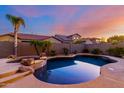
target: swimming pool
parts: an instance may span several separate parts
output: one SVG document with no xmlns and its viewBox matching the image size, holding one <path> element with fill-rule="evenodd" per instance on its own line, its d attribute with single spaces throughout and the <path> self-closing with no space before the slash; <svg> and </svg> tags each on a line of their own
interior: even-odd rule
<svg viewBox="0 0 124 93">
<path fill-rule="evenodd" d="M 93 80 L 99 76 L 100 74 L 100 67 L 104 65 L 112 62 L 112 61 L 100 56 L 96 56 L 82 55 L 77 55 L 77 56 L 70 58 L 66 58 L 68 57 L 64 58 L 64 57 L 54 58 L 47 60 L 47 65 L 43 68 L 45 69 L 41 68 L 36 70 L 34 74 L 36 78 L 40 80 L 48 83 L 59 84 L 76 84 L 89 81 Z"/>
</svg>

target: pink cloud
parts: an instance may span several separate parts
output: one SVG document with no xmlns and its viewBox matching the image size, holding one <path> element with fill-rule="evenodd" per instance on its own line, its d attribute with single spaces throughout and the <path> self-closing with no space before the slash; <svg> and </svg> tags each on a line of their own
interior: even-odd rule
<svg viewBox="0 0 124 93">
<path fill-rule="evenodd" d="M 89 36 L 103 36 L 101 35 L 106 33 L 106 37 L 109 31 L 110 34 L 113 33 L 114 30 L 115 32 L 114 27 L 114 26 L 118 26 L 122 24 L 124 24 L 124 6 L 106 6 L 108 7 L 99 8 L 94 10 L 94 12 L 91 8 L 92 11 L 87 11 L 84 16 L 83 14 L 76 22 L 72 24 L 74 26 L 72 27 L 73 26 L 68 27 L 72 30 L 70 31 L 74 31 L 81 34 L 86 37 Z"/>
<path fill-rule="evenodd" d="M 56 19 L 60 21 L 50 27 L 50 30 L 53 31 L 51 34 L 69 34 L 78 33 L 85 37 L 91 36 L 93 37 L 97 36 L 99 37 L 103 36 L 103 34 L 107 37 L 109 32 L 109 35 L 113 35 L 114 32 L 117 32 L 117 30 L 115 30 L 117 26 L 122 25 L 124 24 L 124 6 L 104 6 L 92 8 L 92 7 L 88 9 L 88 10 L 81 14 L 81 16 L 72 22 L 70 21 L 73 20 L 73 16 L 78 13 L 80 8 L 79 7 L 69 6 L 59 6 L 55 11 L 51 12 L 42 12 L 38 7 L 34 6 L 24 6 L 26 7 L 18 6 L 12 6 L 12 8 L 16 10 L 19 13 L 25 16 L 32 17 L 37 17 L 45 15 L 53 16 Z M 64 22 L 62 24 L 61 20 L 63 20 L 64 18 Z M 69 18 L 70 20 L 68 20 Z M 124 30 L 123 28 L 122 30 Z M 123 32 L 122 34 L 124 34 Z"/>
</svg>

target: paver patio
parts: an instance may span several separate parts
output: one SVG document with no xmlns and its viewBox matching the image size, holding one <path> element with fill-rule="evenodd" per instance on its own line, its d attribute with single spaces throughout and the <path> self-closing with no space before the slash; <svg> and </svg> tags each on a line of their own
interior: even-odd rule
<svg viewBox="0 0 124 93">
<path fill-rule="evenodd" d="M 6 63 L 11 59 L 2 58 L 4 59 L 0 59 L 0 76 L 5 73 L 9 73 L 17 71 L 19 66 L 20 66 L 20 63 Z"/>
</svg>

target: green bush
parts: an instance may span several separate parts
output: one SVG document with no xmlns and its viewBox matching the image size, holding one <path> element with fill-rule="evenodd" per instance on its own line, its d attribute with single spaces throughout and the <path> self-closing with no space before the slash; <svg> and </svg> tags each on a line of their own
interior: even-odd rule
<svg viewBox="0 0 124 93">
<path fill-rule="evenodd" d="M 75 44 L 81 44 L 82 42 L 82 40 L 78 40 L 73 43 Z"/>
<path fill-rule="evenodd" d="M 124 48 L 118 47 L 114 48 L 109 48 L 107 51 L 109 54 L 110 55 L 118 57 L 120 57 L 124 56 Z"/>
<path fill-rule="evenodd" d="M 67 48 L 63 48 L 64 55 L 68 55 L 69 54 L 69 50 Z"/>
<path fill-rule="evenodd" d="M 77 52 L 77 50 L 74 50 L 73 54 L 76 54 Z"/>
<path fill-rule="evenodd" d="M 90 52 L 89 49 L 85 48 L 81 51 L 84 53 L 89 53 Z"/>
<path fill-rule="evenodd" d="M 96 54 L 101 54 L 103 52 L 98 48 L 96 48 L 92 50 L 91 53 Z"/>
<path fill-rule="evenodd" d="M 51 56 L 55 56 L 56 55 L 56 51 L 55 50 L 51 50 L 50 53 Z"/>
</svg>

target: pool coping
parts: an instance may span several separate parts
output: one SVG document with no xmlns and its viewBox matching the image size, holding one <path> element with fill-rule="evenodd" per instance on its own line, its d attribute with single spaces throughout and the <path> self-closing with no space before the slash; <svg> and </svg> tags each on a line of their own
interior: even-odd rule
<svg viewBox="0 0 124 93">
<path fill-rule="evenodd" d="M 89 87 L 93 88 L 91 87 L 104 87 L 102 88 L 107 87 L 122 87 L 120 88 L 124 87 L 124 82 L 123 84 L 124 78 L 124 67 L 123 69 L 124 65 L 124 59 L 110 56 L 104 55 L 94 55 L 97 56 L 101 56 L 106 57 L 113 60 L 114 60 L 118 61 L 113 63 L 107 64 L 101 67 L 101 75 L 94 80 L 91 81 L 78 84 L 61 85 L 57 84 L 53 84 L 44 82 L 39 80 L 32 74 L 21 79 L 12 83 L 13 84 L 9 84 L 6 86 L 5 87 L 18 87 L 20 88 L 25 87 L 29 88 L 27 87 L 44 88 L 42 87 L 47 88 L 51 87 L 58 88 L 56 87 L 61 88 L 72 88 L 70 87 L 76 88 Z M 92 56 L 95 54 L 81 53 L 77 53 L 79 54 L 65 56 L 61 55 L 52 57 L 47 57 L 49 58 L 42 63 L 45 64 L 41 66 L 44 66 L 45 65 L 47 60 L 52 58 L 67 57 L 71 57 L 71 58 L 78 55 L 92 55 Z M 29 81 L 32 80 L 32 82 Z M 24 83 L 27 82 L 27 84 Z"/>
</svg>

